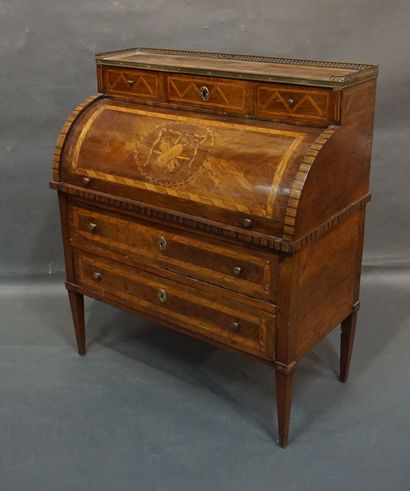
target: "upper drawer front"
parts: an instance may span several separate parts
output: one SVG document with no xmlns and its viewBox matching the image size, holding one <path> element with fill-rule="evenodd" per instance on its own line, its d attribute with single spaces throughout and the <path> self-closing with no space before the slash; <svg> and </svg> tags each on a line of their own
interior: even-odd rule
<svg viewBox="0 0 410 491">
<path fill-rule="evenodd" d="M 270 83 L 261 83 L 239 80 L 178 74 L 164 74 L 160 72 L 116 67 L 106 67 L 103 71 L 103 89 L 108 95 L 132 98 L 141 103 L 145 102 L 163 104 L 172 104 L 182 108 L 193 108 L 223 114 L 273 121 L 314 126 L 323 126 L 340 122 L 340 109 L 339 92 L 325 88 L 302 87 Z"/>
<path fill-rule="evenodd" d="M 243 293 L 264 299 L 268 299 L 273 296 L 273 278 L 276 266 L 276 259 L 267 259 L 253 256 L 231 246 L 223 247 L 212 242 L 207 239 L 202 240 L 180 233 L 141 224 L 121 215 L 110 213 L 104 213 L 84 208 L 72 207 L 72 237 L 75 245 L 81 245 L 81 242 L 96 245 L 104 249 L 128 256 L 136 261 L 163 268 Z"/>
<path fill-rule="evenodd" d="M 166 97 L 168 102 L 181 105 L 240 115 L 250 115 L 252 112 L 252 84 L 249 82 L 215 78 L 183 75 L 167 75 L 166 80 Z"/>
<path fill-rule="evenodd" d="M 338 120 L 338 107 L 335 103 L 336 93 L 328 89 L 300 88 L 275 84 L 257 84 L 255 88 L 256 93 L 255 102 L 255 117 L 260 119 L 273 120 L 283 122 L 295 123 L 311 125 L 325 126 Z"/>
<path fill-rule="evenodd" d="M 117 68 L 106 68 L 104 72 L 104 84 L 106 93 L 110 95 L 116 95 L 127 96 L 143 100 L 156 101 L 160 100 L 160 80 L 158 72 Z"/>
<path fill-rule="evenodd" d="M 188 286 L 112 261 L 81 253 L 76 253 L 75 258 L 76 283 L 98 298 L 101 294 L 105 301 L 116 300 L 137 311 L 170 324 L 195 332 L 233 347 L 257 354 L 263 354 L 272 356 L 274 335 L 274 315 L 251 307 L 230 299 L 210 287 L 205 291 L 199 291 L 194 284 Z"/>
</svg>

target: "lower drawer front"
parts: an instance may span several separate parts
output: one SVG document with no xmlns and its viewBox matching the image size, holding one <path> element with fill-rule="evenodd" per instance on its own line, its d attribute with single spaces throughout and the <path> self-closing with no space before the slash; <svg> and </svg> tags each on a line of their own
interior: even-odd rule
<svg viewBox="0 0 410 491">
<path fill-rule="evenodd" d="M 75 257 L 76 282 L 79 286 L 90 291 L 90 297 L 95 290 L 97 297 L 107 300 L 111 299 L 150 317 L 169 324 L 189 330 L 235 348 L 268 358 L 272 356 L 274 331 L 274 315 L 242 304 L 223 295 L 213 287 L 208 287 L 206 291 L 195 288 L 195 281 L 191 287 L 143 271 L 92 255 L 76 252 Z"/>
</svg>

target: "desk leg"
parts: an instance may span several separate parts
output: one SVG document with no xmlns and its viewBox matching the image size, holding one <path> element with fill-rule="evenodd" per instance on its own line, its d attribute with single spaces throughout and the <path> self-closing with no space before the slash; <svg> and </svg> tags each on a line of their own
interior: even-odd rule
<svg viewBox="0 0 410 491">
<path fill-rule="evenodd" d="M 85 355 L 86 351 L 85 346 L 85 327 L 84 304 L 84 299 L 83 295 L 73 291 L 68 291 L 69 298 L 74 327 L 78 349 L 78 353 L 81 355 Z"/>
<path fill-rule="evenodd" d="M 356 328 L 357 315 L 357 311 L 355 311 L 344 320 L 341 325 L 341 335 L 340 358 L 340 374 L 339 378 L 342 383 L 346 382 L 348 377 L 355 334 Z"/>
<path fill-rule="evenodd" d="M 291 408 L 293 391 L 294 369 L 287 371 L 280 368 L 276 370 L 276 388 L 277 410 L 278 431 L 279 437 L 279 444 L 282 448 L 286 448 L 288 444 L 288 439 Z"/>
</svg>

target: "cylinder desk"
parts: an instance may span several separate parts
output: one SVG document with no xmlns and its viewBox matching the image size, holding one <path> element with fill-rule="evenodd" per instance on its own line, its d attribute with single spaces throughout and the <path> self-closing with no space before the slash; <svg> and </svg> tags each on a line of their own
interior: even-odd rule
<svg viewBox="0 0 410 491">
<path fill-rule="evenodd" d="M 365 207 L 369 199 L 369 179 L 377 66 L 369 65 L 143 48 L 103 53 L 96 56 L 98 93 L 77 106 L 65 123 L 56 143 L 52 188 L 58 191 L 66 269 L 67 286 L 79 354 L 85 355 L 84 294 L 216 345 L 270 364 L 275 371 L 279 445 L 287 446 L 294 374 L 298 361 L 335 327 L 341 324 L 340 381 L 347 381 L 358 308 Z"/>
</svg>

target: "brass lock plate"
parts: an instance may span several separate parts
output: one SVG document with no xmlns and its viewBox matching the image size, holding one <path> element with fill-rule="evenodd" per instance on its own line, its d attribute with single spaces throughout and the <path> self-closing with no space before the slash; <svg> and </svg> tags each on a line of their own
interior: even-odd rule
<svg viewBox="0 0 410 491">
<path fill-rule="evenodd" d="M 201 100 L 205 102 L 208 101 L 210 95 L 210 91 L 209 91 L 208 87 L 204 86 L 201 86 L 199 90 L 199 93 Z"/>
<path fill-rule="evenodd" d="M 167 299 L 167 295 L 165 290 L 163 289 L 159 289 L 157 293 L 158 298 L 161 303 L 165 303 Z"/>
<path fill-rule="evenodd" d="M 167 246 L 167 242 L 165 238 L 161 236 L 162 237 L 158 237 L 156 241 L 158 249 L 162 252 L 164 252 L 165 251 Z"/>
</svg>

